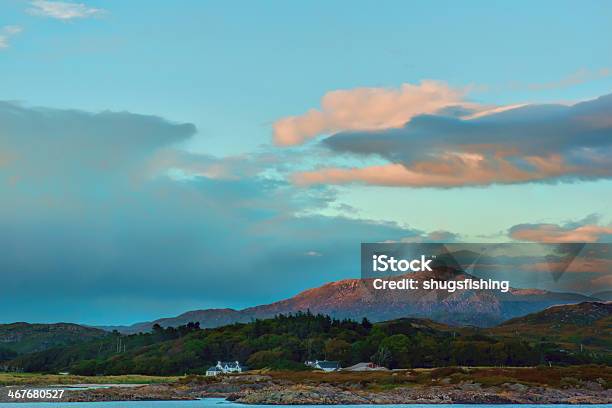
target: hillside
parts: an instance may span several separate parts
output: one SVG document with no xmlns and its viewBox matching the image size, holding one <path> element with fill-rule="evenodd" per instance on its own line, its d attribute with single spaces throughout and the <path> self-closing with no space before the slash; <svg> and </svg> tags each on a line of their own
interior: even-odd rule
<svg viewBox="0 0 612 408">
<path fill-rule="evenodd" d="M 69 323 L 41 324 L 32 324 L 19 322 L 10 324 L 0 324 L 0 348 L 18 353 L 27 353 L 45 350 L 53 347 L 69 345 L 75 343 L 103 337 L 109 334 L 102 330 Z"/>
<path fill-rule="evenodd" d="M 553 342 L 560 345 L 560 349 L 572 351 L 587 351 L 612 353 L 612 302 L 585 302 L 574 305 L 567 305 L 550 307 L 540 312 L 517 318 L 512 319 L 488 331 L 488 333 L 499 337 L 514 338 L 519 337 L 528 341 Z"/>
<path fill-rule="evenodd" d="M 105 338 L 19 357 L 9 364 L 15 369 L 29 371 L 69 371 L 75 374 L 89 375 L 132 374 L 169 375 L 188 373 L 200 373 L 218 360 L 240 360 L 250 367 L 301 370 L 305 369 L 303 361 L 316 358 L 338 360 L 345 366 L 364 361 L 373 361 L 391 368 L 437 367 L 461 365 L 470 366 L 531 366 L 543 364 L 568 365 L 597 363 L 602 364 L 612 363 L 609 345 L 611 310 L 608 304 L 588 302 L 577 305 L 565 305 L 519 319 L 489 329 L 455 327 L 423 319 L 405 318 L 373 324 L 365 319 L 360 323 L 349 320 L 336 320 L 326 316 L 300 313 L 292 316 L 279 315 L 275 318 L 203 330 L 194 325 L 165 329 L 157 325 L 151 333 L 124 336 L 112 335 Z M 603 328 L 592 332 L 581 331 L 588 319 L 588 327 Z M 585 333 L 589 333 L 590 343 L 581 348 L 580 344 L 585 342 Z"/>
<path fill-rule="evenodd" d="M 326 284 L 322 286 L 304 291 L 293 297 L 273 303 L 239 310 L 229 309 L 211 309 L 190 311 L 176 317 L 164 318 L 149 322 L 138 323 L 131 326 L 120 326 L 102 327 L 108 330 L 114 329 L 126 334 L 150 331 L 154 323 L 164 327 L 176 327 L 192 322 L 199 322 L 202 328 L 212 328 L 234 323 L 245 323 L 257 319 L 269 318 L 281 313 L 286 314 L 309 310 L 316 314 L 320 313 L 341 319 L 346 318 L 358 320 L 364 317 L 376 322 L 406 317 L 428 318 L 439 322 L 456 325 L 473 325 L 483 327 L 493 326 L 511 318 L 541 310 L 553 305 L 584 302 L 593 299 L 583 295 L 568 293 L 558 293 L 532 289 L 514 289 L 507 293 L 492 291 L 458 291 L 451 294 L 443 290 L 383 291 L 371 290 L 371 280 L 350 279 Z M 470 276 L 445 270 L 440 271 L 415 273 L 409 276 L 422 281 L 431 278 L 456 279 L 463 279 Z"/>
<path fill-rule="evenodd" d="M 517 318 L 512 319 L 499 326 L 504 327 L 516 327 L 521 325 L 528 324 L 532 327 L 539 325 L 549 326 L 553 325 L 558 327 L 563 326 L 569 326 L 573 327 L 580 326 L 591 326 L 596 322 L 609 316 L 612 311 L 612 302 L 584 302 L 574 305 L 566 305 L 550 307 L 540 312 Z"/>
</svg>

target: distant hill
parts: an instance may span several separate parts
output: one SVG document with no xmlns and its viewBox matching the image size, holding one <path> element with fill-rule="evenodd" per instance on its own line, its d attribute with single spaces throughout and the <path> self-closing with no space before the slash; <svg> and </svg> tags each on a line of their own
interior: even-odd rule
<svg viewBox="0 0 612 408">
<path fill-rule="evenodd" d="M 190 311 L 175 317 L 164 318 L 149 322 L 138 323 L 131 326 L 118 326 L 100 327 L 107 330 L 116 330 L 125 334 L 150 331 L 154 323 L 164 327 L 176 327 L 192 322 L 199 322 L 202 328 L 212 328 L 238 322 L 247 323 L 255 319 L 269 318 L 281 313 L 285 314 L 308 310 L 338 318 L 348 318 L 359 320 L 364 317 L 376 322 L 406 317 L 428 318 L 438 322 L 456 325 L 473 325 L 483 327 L 493 326 L 511 318 L 541 310 L 553 305 L 577 303 L 594 299 L 584 295 L 569 293 L 558 293 L 533 289 L 514 289 L 507 293 L 502 293 L 497 291 L 473 290 L 457 291 L 450 294 L 443 290 L 417 290 L 373 291 L 370 280 L 350 279 L 329 283 L 317 288 L 307 290 L 291 298 L 269 304 L 239 310 L 229 309 L 210 309 Z M 471 276 L 447 270 L 424 272 L 409 275 L 421 281 L 432 278 L 455 279 L 461 280 Z"/>
<path fill-rule="evenodd" d="M 20 356 L 7 363 L 9 369 L 39 372 L 69 371 L 74 374 L 90 375 L 103 374 L 134 374 L 173 375 L 187 373 L 202 373 L 217 360 L 240 361 L 255 369 L 268 368 L 291 370 L 305 370 L 304 361 L 325 358 L 339 361 L 344 367 L 366 361 L 372 361 L 390 368 L 442 367 L 451 366 L 510 366 L 612 364 L 609 332 L 612 315 L 611 304 L 585 302 L 580 304 L 559 306 L 507 322 L 493 328 L 455 327 L 425 319 L 403 318 L 373 324 L 366 319 L 359 321 L 331 319 L 327 316 L 304 313 L 277 316 L 273 318 L 203 330 L 194 325 L 166 329 L 156 326 L 152 332 L 122 336 L 115 333 L 103 338 Z"/>
<path fill-rule="evenodd" d="M 563 305 L 550 307 L 542 311 L 525 316 L 509 320 L 501 325 L 503 327 L 513 327 L 528 324 L 533 327 L 535 325 L 555 326 L 559 327 L 564 326 L 587 326 L 592 325 L 599 320 L 607 317 L 612 314 L 612 302 L 584 302 L 573 305 Z"/>
<path fill-rule="evenodd" d="M 525 340 L 554 342 L 561 345 L 564 349 L 573 350 L 583 349 L 604 351 L 608 353 L 612 352 L 612 302 L 585 302 L 573 305 L 553 306 L 539 312 L 522 317 L 512 319 L 488 331 L 492 335 L 501 336 L 525 339 Z"/>
<path fill-rule="evenodd" d="M 99 329 L 68 323 L 42 324 L 32 324 L 20 322 L 9 324 L 0 324 L 0 348 L 19 353 L 27 353 L 45 350 L 55 347 L 69 345 L 97 338 L 103 337 L 109 335 L 104 331 Z"/>
<path fill-rule="evenodd" d="M 227 308 L 223 309 L 210 309 L 189 311 L 175 317 L 167 318 L 161 318 L 151 322 L 142 322 L 127 326 L 98 326 L 97 328 L 107 331 L 111 331 L 116 330 L 123 334 L 132 334 L 151 331 L 153 325 L 158 324 L 163 327 L 177 327 L 192 322 L 199 322 L 202 328 L 210 328 L 219 327 L 234 323 L 245 323 L 251 321 L 252 317 L 246 313 L 232 309 Z"/>
</svg>

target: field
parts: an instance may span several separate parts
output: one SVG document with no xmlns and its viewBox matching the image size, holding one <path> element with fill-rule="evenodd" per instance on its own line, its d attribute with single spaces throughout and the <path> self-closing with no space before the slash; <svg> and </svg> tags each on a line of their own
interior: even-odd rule
<svg viewBox="0 0 612 408">
<path fill-rule="evenodd" d="M 358 384 L 372 391 L 390 389 L 395 387 L 448 385 L 463 383 L 477 383 L 485 387 L 497 386 L 507 383 L 522 384 L 528 386 L 542 386 L 554 388 L 567 388 L 590 382 L 597 382 L 605 389 L 612 388 L 612 367 L 599 365 L 588 365 L 586 366 L 549 367 L 448 367 L 429 369 L 416 369 L 385 371 L 359 372 L 349 372 L 345 371 L 326 373 L 319 371 L 282 371 L 256 370 L 245 374 L 231 375 L 235 382 L 250 382 L 259 375 L 264 376 L 274 382 L 309 385 L 352 386 Z M 223 381 L 223 377 L 184 376 L 178 379 L 179 384 L 200 383 L 211 383 Z"/>
<path fill-rule="evenodd" d="M 12 385 L 21 388 L 37 388 L 56 385 L 67 389 L 63 402 L 171 400 L 190 400 L 208 397 L 219 397 L 245 404 L 307 405 L 318 404 L 336 405 L 373 404 L 442 403 L 558 404 L 592 403 L 607 404 L 612 402 L 612 368 L 604 365 L 558 367 L 448 367 L 429 369 L 407 369 L 379 372 L 340 372 L 326 373 L 315 371 L 252 370 L 246 373 L 211 377 L 193 375 L 166 377 L 134 375 L 110 376 L 91 376 L 0 373 L 0 388 Z M 61 384 L 118 384 L 118 386 L 85 389 L 62 387 Z M 0 393 L 0 402 L 14 402 L 10 394 Z M 140 386 L 119 386 L 119 384 L 147 384 Z"/>
<path fill-rule="evenodd" d="M 62 384 L 66 385 L 73 384 L 146 384 L 173 383 L 177 381 L 179 377 L 173 376 L 163 376 L 131 375 L 109 376 L 85 376 L 67 375 L 45 374 L 15 373 L 0 373 L 0 386 L 15 385 L 57 385 Z"/>
<path fill-rule="evenodd" d="M 462 382 L 475 382 L 487 386 L 494 386 L 509 382 L 530 385 L 542 385 L 557 388 L 571 385 L 570 381 L 598 381 L 607 389 L 612 387 L 612 367 L 591 365 L 589 366 L 554 367 L 506 367 L 502 368 L 490 367 L 450 367 L 431 369 L 418 369 L 375 372 L 345 372 L 325 373 L 318 371 L 288 371 L 256 370 L 244 374 L 232 375 L 239 383 L 243 377 L 248 383 L 253 375 L 262 375 L 274 381 L 285 381 L 296 384 L 321 384 L 338 385 L 354 383 L 360 383 L 371 388 L 413 385 L 434 385 L 438 383 L 452 384 Z M 15 385 L 104 384 L 185 384 L 197 382 L 219 382 L 221 377 L 214 378 L 199 376 L 157 376 L 139 375 L 91 376 L 18 373 L 0 373 L 0 386 Z"/>
</svg>

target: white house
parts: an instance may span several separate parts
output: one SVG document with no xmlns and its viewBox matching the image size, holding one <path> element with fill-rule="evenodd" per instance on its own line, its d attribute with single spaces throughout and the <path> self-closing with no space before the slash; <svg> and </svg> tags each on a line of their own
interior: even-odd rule
<svg viewBox="0 0 612 408">
<path fill-rule="evenodd" d="M 321 360 L 315 360 L 313 361 L 306 361 L 305 364 L 307 366 L 322 370 L 326 372 L 337 371 L 341 369 L 339 362 L 335 361 Z"/>
<path fill-rule="evenodd" d="M 226 373 L 231 373 L 242 372 L 247 370 L 246 366 L 241 365 L 238 361 L 230 362 L 226 362 L 218 361 L 216 366 L 213 366 L 207 369 L 206 376 L 215 376 L 219 374 Z"/>
<path fill-rule="evenodd" d="M 216 366 L 212 366 L 208 368 L 206 372 L 206 376 L 215 376 L 220 374 L 224 372 Z"/>
</svg>

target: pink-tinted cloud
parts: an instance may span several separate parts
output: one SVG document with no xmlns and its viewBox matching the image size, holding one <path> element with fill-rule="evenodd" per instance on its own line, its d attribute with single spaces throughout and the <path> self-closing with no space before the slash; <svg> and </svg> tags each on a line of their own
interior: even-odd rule
<svg viewBox="0 0 612 408">
<path fill-rule="evenodd" d="M 302 144 L 306 141 L 319 135 L 349 130 L 375 130 L 401 127 L 413 117 L 418 115 L 435 113 L 446 107 L 461 106 L 472 109 L 478 106 L 463 100 L 467 91 L 452 88 L 442 82 L 427 80 L 418 85 L 404 84 L 398 89 L 386 88 L 360 88 L 345 90 L 337 90 L 326 93 L 321 99 L 321 109 L 312 109 L 301 115 L 282 118 L 274 123 L 274 140 L 277 145 L 286 146 Z"/>
<path fill-rule="evenodd" d="M 562 226 L 555 224 L 520 224 L 511 228 L 508 235 L 513 239 L 523 241 L 550 243 L 590 242 L 598 242 L 602 236 L 612 234 L 612 226 L 601 226 L 593 224 L 589 224 L 577 226 Z"/>
<path fill-rule="evenodd" d="M 612 71 L 608 68 L 604 68 L 597 70 L 591 70 L 583 68 L 569 75 L 558 80 L 544 83 L 534 83 L 527 85 L 527 89 L 535 91 L 557 89 L 561 89 L 609 77 L 612 73 Z"/>
<path fill-rule="evenodd" d="M 413 187 L 456 187 L 472 185 L 486 185 L 496 183 L 506 184 L 541 180 L 577 171 L 575 167 L 566 165 L 560 156 L 556 155 L 545 157 L 530 156 L 524 159 L 531 165 L 529 169 L 520 168 L 505 158 L 502 154 L 491 157 L 478 153 L 449 153 L 441 154 L 436 160 L 417 162 L 410 165 L 395 163 L 359 168 L 328 168 L 298 173 L 293 176 L 294 182 L 299 185 L 360 183 L 374 185 Z"/>
<path fill-rule="evenodd" d="M 612 143 L 609 136 L 612 129 L 612 95 L 606 95 L 599 98 L 569 106 L 563 105 L 529 105 L 507 108 L 472 108 L 469 113 L 462 107 L 442 109 L 435 114 L 413 116 L 404 126 L 386 129 L 342 131 L 324 139 L 320 145 L 345 158 L 349 155 L 360 160 L 384 160 L 383 164 L 350 167 L 334 165 L 305 170 L 294 175 L 293 180 L 298 185 L 359 183 L 371 185 L 417 187 L 450 187 L 537 182 L 572 182 L 612 177 Z M 350 118 L 352 114 L 346 111 L 344 117 Z"/>
<path fill-rule="evenodd" d="M 542 272 L 549 272 L 552 270 L 563 270 L 570 273 L 607 273 L 608 271 L 612 271 L 612 259 L 606 258 L 595 258 L 587 256 L 578 256 L 568 266 L 566 262 L 540 262 L 521 265 L 521 269 L 529 271 Z"/>
<path fill-rule="evenodd" d="M 192 153 L 172 148 L 160 149 L 156 154 L 151 157 L 148 164 L 147 173 L 152 176 L 174 172 L 183 177 L 189 178 L 194 177 L 205 177 L 210 179 L 223 180 L 238 180 L 243 178 L 256 176 L 263 168 L 263 157 L 255 155 L 246 156 L 248 155 L 227 156 L 221 158 L 205 154 Z"/>
</svg>

